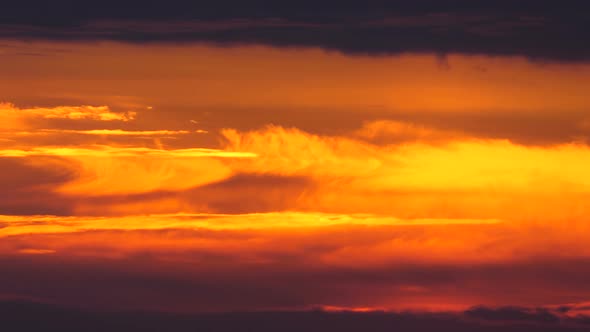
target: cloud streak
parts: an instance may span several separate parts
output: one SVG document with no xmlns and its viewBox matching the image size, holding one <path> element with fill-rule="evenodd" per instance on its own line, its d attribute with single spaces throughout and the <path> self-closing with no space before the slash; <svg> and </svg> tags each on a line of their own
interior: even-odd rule
<svg viewBox="0 0 590 332">
<path fill-rule="evenodd" d="M 51 108 L 44 108 L 40 107 L 34 108 L 19 108 L 12 104 L 6 103 L 0 103 L 0 117 L 2 118 L 4 125 L 14 123 L 18 123 L 22 121 L 33 120 L 36 118 L 47 119 L 58 119 L 81 120 L 85 119 L 99 121 L 132 121 L 136 114 L 135 112 L 114 113 L 106 106 L 62 106 Z"/>
<path fill-rule="evenodd" d="M 48 129 L 40 130 L 44 133 L 80 134 L 85 135 L 113 136 L 165 136 L 184 135 L 192 133 L 206 133 L 206 131 L 198 130 L 198 131 L 176 130 L 147 130 L 129 131 L 118 129 L 104 129 L 82 130 L 70 130 Z"/>
</svg>

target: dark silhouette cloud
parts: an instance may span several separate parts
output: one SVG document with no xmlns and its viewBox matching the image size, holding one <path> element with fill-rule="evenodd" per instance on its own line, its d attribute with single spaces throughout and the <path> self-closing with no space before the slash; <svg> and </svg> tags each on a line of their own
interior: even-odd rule
<svg viewBox="0 0 590 332">
<path fill-rule="evenodd" d="M 544 0 L 507 1 L 471 1 L 465 0 L 443 1 L 426 0 L 414 1 L 330 1 L 319 3 L 313 0 L 272 2 L 260 0 L 247 2 L 232 0 L 194 2 L 186 0 L 160 1 L 105 1 L 88 3 L 66 0 L 51 1 L 29 0 L 10 3 L 0 14 L 0 37 L 12 39 L 41 39 L 81 41 L 114 40 L 129 42 L 206 42 L 226 44 L 261 44 L 285 47 L 317 47 L 353 54 L 395 54 L 408 52 L 485 54 L 496 55 L 520 55 L 535 59 L 558 60 L 587 60 L 590 56 L 590 47 L 586 42 L 590 29 L 587 17 L 590 7 L 589 2 L 573 0 L 566 3 Z"/>
<path fill-rule="evenodd" d="M 478 331 L 488 332 L 499 331 L 515 332 L 519 331 L 546 332 L 587 331 L 588 327 L 583 322 L 566 319 L 544 324 L 513 323 L 508 316 L 502 325 L 489 324 L 485 321 L 466 320 L 461 313 L 398 313 L 376 312 L 367 313 L 310 311 L 294 312 L 262 312 L 207 314 L 179 314 L 148 312 L 122 312 L 88 311 L 32 302 L 16 301 L 0 301 L 0 316 L 4 328 L 14 331 L 58 331 L 62 332 L 73 331 L 123 331 L 127 332 L 140 331 L 254 331 L 258 332 L 273 331 L 407 331 L 451 331 L 455 332 Z M 482 308 L 480 310 L 494 311 L 494 309 Z M 499 315 L 499 319 L 505 318 Z"/>
<path fill-rule="evenodd" d="M 561 320 L 557 315 L 544 308 L 536 308 L 532 309 L 517 307 L 504 307 L 495 309 L 479 306 L 481 307 L 475 307 L 466 311 L 465 316 L 488 321 L 496 321 L 529 322 L 549 324 L 553 323 L 557 323 Z"/>
</svg>

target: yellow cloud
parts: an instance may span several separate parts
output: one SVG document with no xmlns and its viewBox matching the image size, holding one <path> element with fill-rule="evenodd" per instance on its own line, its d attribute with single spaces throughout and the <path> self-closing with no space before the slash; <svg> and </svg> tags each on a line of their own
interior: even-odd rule
<svg viewBox="0 0 590 332">
<path fill-rule="evenodd" d="M 194 133 L 206 133 L 206 131 L 199 131 L 177 130 L 139 130 L 133 131 L 117 129 L 105 129 L 83 130 L 52 129 L 44 129 L 40 132 L 47 133 L 72 134 L 90 135 L 105 136 L 155 136 L 178 135 L 184 135 Z"/>
<path fill-rule="evenodd" d="M 45 107 L 25 108 L 19 108 L 12 104 L 8 103 L 0 103 L 0 119 L 5 124 L 1 128 L 16 129 L 20 127 L 12 127 L 6 126 L 6 123 L 19 124 L 23 125 L 28 120 L 37 118 L 44 119 L 63 119 L 78 120 L 83 119 L 99 121 L 126 121 L 133 120 L 136 115 L 136 112 L 126 112 L 118 113 L 111 111 L 108 106 L 61 106 L 49 108 Z"/>
<path fill-rule="evenodd" d="M 95 146 L 73 148 L 69 147 L 38 147 L 27 150 L 13 149 L 8 149 L 0 150 L 0 157 L 7 157 L 45 156 L 75 157 L 77 156 L 96 157 L 139 157 L 143 156 L 148 157 L 206 157 L 229 158 L 251 158 L 256 157 L 256 153 L 246 152 L 239 152 L 214 149 L 200 148 L 178 149 L 172 150 L 156 149 L 141 147 L 118 147 L 102 145 L 93 145 Z"/>
<path fill-rule="evenodd" d="M 316 191 L 298 199 L 304 208 L 344 212 L 367 212 L 392 214 L 398 216 L 484 218 L 498 218 L 520 220 L 573 220 L 590 217 L 590 209 L 586 203 L 590 195 L 590 178 L 586 169 L 590 161 L 590 150 L 586 145 L 568 144 L 545 147 L 532 147 L 515 144 L 505 140 L 483 140 L 460 137 L 435 145 L 419 141 L 388 145 L 375 145 L 345 137 L 327 137 L 279 127 L 269 127 L 263 130 L 247 132 L 224 130 L 228 150 L 256 153 L 259 157 L 251 160 L 234 160 L 234 167 L 246 172 L 311 177 L 318 183 Z"/>
<path fill-rule="evenodd" d="M 0 215 L 0 221 L 6 225 L 0 231 L 0 237 L 9 236 L 20 234 L 75 232 L 80 232 L 92 230 L 148 230 L 181 229 L 239 230 L 267 230 L 308 229 L 338 226 L 412 226 L 463 225 L 488 225 L 499 224 L 502 220 L 488 219 L 455 219 L 447 218 L 435 219 L 431 218 L 403 219 L 393 217 L 365 214 L 345 214 L 306 212 L 278 212 L 274 213 L 256 213 L 235 215 L 227 214 L 192 214 L 186 213 L 145 215 L 113 217 L 70 217 L 48 216 L 6 216 Z"/>
</svg>

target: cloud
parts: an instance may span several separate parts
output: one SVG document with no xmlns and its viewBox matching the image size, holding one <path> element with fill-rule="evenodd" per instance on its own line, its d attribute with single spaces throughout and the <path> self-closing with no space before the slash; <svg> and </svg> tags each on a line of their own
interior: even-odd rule
<svg viewBox="0 0 590 332">
<path fill-rule="evenodd" d="M 96 230 L 128 230 L 197 229 L 226 230 L 258 230 L 275 229 L 280 230 L 302 228 L 328 228 L 334 226 L 380 226 L 384 227 L 403 226 L 478 225 L 492 225 L 500 223 L 500 220 L 480 219 L 417 219 L 403 219 L 392 217 L 363 214 L 356 215 L 309 212 L 270 212 L 268 213 L 219 214 L 212 213 L 192 214 L 181 213 L 177 214 L 161 214 L 118 216 L 50 216 L 30 215 L 26 216 L 8 215 L 0 215 L 0 219 L 3 223 L 3 227 L 0 231 L 0 237 L 24 234 L 53 234 L 58 229 L 66 233 L 72 233 Z"/>
<path fill-rule="evenodd" d="M 249 152 L 240 152 L 226 151 L 217 149 L 199 148 L 178 149 L 170 150 L 139 147 L 122 147 L 99 145 L 87 147 L 40 147 L 27 150 L 8 149 L 0 150 L 0 156 L 9 157 L 48 156 L 68 157 L 83 156 L 108 157 L 139 157 L 143 156 L 150 157 L 164 157 L 168 156 L 175 157 L 205 157 L 228 158 L 252 158 L 257 156 L 253 153 Z"/>
<path fill-rule="evenodd" d="M 563 329 L 587 323 L 590 267 L 589 223 L 590 178 L 585 166 L 590 163 L 585 122 L 589 101 L 584 85 L 590 76 L 587 64 L 548 64 L 544 61 L 587 62 L 590 53 L 584 41 L 588 5 L 558 6 L 544 1 L 515 3 L 506 1 L 394 3 L 375 7 L 359 2 L 270 4 L 221 2 L 207 6 L 175 0 L 165 6 L 107 2 L 83 5 L 59 0 L 48 4 L 25 0 L 0 12 L 0 39 L 11 40 L 0 46 L 0 90 L 21 106 L 0 104 L 0 266 L 0 297 L 15 297 L 97 309 L 208 312 L 323 309 L 337 311 L 417 310 L 419 314 L 392 314 L 412 322 L 442 319 L 455 330 L 498 327 Z M 195 136 L 195 121 L 212 134 Z M 433 318 L 422 311 L 447 312 Z"/>
<path fill-rule="evenodd" d="M 439 129 L 409 122 L 386 120 L 366 121 L 363 126 L 354 133 L 353 135 L 361 139 L 367 140 L 375 144 L 382 145 L 392 144 L 410 141 L 423 141 L 431 143 L 442 142 L 458 139 L 466 135 L 459 132 L 455 132 L 448 130 Z"/>
<path fill-rule="evenodd" d="M 51 254 L 56 252 L 54 250 L 46 249 L 35 249 L 30 248 L 26 249 L 23 249 L 19 250 L 19 253 L 33 255 L 38 255 Z"/>
<path fill-rule="evenodd" d="M 77 176 L 75 180 L 64 184 L 58 191 L 73 194 L 89 194 L 93 195 L 119 193 L 135 193 L 156 190 L 173 190 L 186 189 L 207 183 L 215 182 L 230 176 L 232 171 L 219 160 L 225 158 L 251 158 L 256 156 L 252 153 L 229 152 L 221 150 L 196 148 L 186 149 L 167 150 L 133 147 L 94 146 L 85 148 L 79 147 L 74 148 L 60 147 L 40 147 L 27 150 L 8 149 L 0 150 L 0 157 L 14 157 L 27 158 L 33 156 L 45 156 L 67 158 L 77 169 Z"/>
<path fill-rule="evenodd" d="M 533 324 L 538 323 L 556 324 L 552 316 L 565 320 L 584 317 L 580 315 L 565 315 L 553 309 L 542 307 L 543 301 L 557 304 L 587 297 L 590 291 L 585 283 L 588 273 L 588 260 L 510 262 L 499 264 L 411 264 L 401 261 L 377 267 L 342 267 L 318 264 L 313 260 L 276 252 L 274 256 L 262 257 L 249 251 L 248 245 L 263 242 L 255 236 L 193 232 L 191 242 L 200 243 L 201 248 L 180 250 L 166 237 L 178 234 L 172 230 L 159 233 L 158 251 L 115 253 L 104 247 L 93 247 L 100 239 L 103 243 L 113 235 L 115 240 L 121 240 L 126 234 L 106 233 L 100 234 L 86 246 L 71 248 L 80 251 L 76 256 L 63 251 L 42 255 L 19 254 L 0 258 L 5 271 L 0 277 L 0 293 L 25 298 L 35 298 L 60 304 L 113 311 L 128 310 L 154 310 L 170 312 L 213 312 L 277 310 L 302 310 L 321 307 L 360 308 L 384 308 L 389 311 L 428 311 L 449 312 L 467 310 L 474 303 L 483 303 L 489 308 L 515 303 L 521 310 L 496 309 L 484 310 L 471 309 L 465 316 L 470 320 L 496 324 L 500 322 Z M 131 234 L 127 241 L 140 242 L 148 233 Z M 244 247 L 222 245 L 232 239 L 243 242 Z M 168 241 L 169 253 L 163 256 L 163 246 Z M 84 234 L 78 241 L 93 238 Z M 56 243 L 64 237 L 52 236 Z M 571 263 L 579 266 L 575 271 L 571 269 Z M 218 251 L 210 250 L 215 246 L 220 246 Z M 421 286 L 422 292 L 414 291 Z M 241 251 L 242 257 L 235 257 Z"/>
<path fill-rule="evenodd" d="M 81 123 L 104 122 L 128 122 L 135 119 L 136 113 L 132 111 L 120 112 L 114 112 L 107 106 L 69 106 L 41 107 L 21 108 L 9 103 L 0 103 L 0 138 L 9 144 L 4 144 L 12 147 L 21 146 L 27 141 L 22 138 L 29 136 L 46 136 L 57 131 L 57 128 L 49 129 L 42 129 L 44 126 L 59 127 L 75 125 L 76 122 Z"/>
<path fill-rule="evenodd" d="M 465 311 L 465 316 L 486 321 L 507 322 L 527 322 L 534 323 L 555 324 L 560 322 L 559 316 L 544 308 L 534 308 L 532 309 L 528 308 L 508 307 L 496 308 L 476 307 Z"/>
<path fill-rule="evenodd" d="M 22 129 L 14 124 L 26 125 L 28 121 L 32 121 L 36 119 L 57 119 L 80 120 L 111 121 L 129 121 L 135 118 L 136 112 L 131 112 L 115 113 L 110 110 L 108 106 L 61 106 L 50 108 L 37 107 L 35 108 L 19 108 L 12 104 L 6 103 L 0 103 L 0 117 L 3 123 L 2 129 L 11 129 L 15 130 Z"/>
<path fill-rule="evenodd" d="M 184 135 L 192 133 L 207 133 L 203 131 L 173 130 L 142 130 L 130 131 L 118 129 L 101 129 L 83 130 L 51 129 L 45 129 L 40 131 L 43 133 L 74 134 L 88 135 L 111 136 L 159 136 L 180 135 Z"/>
<path fill-rule="evenodd" d="M 26 159 L 22 158 L 0 158 L 0 184 L 0 194 L 3 198 L 0 202 L 0 210 L 7 214 L 49 214 L 62 215 L 72 212 L 72 206 L 70 201 L 52 192 L 57 188 L 76 178 L 76 167 L 64 159 L 53 157 L 31 157 Z"/>
<path fill-rule="evenodd" d="M 13 3 L 0 18 L 4 24 L 0 37 L 7 39 L 41 39 L 75 41 L 113 40 L 138 43 L 157 42 L 202 42 L 222 44 L 262 44 L 283 47 L 317 47 L 352 54 L 399 54 L 412 52 L 439 54 L 452 53 L 525 56 L 534 59 L 569 61 L 589 60 L 590 50 L 583 42 L 588 26 L 583 13 L 589 9 L 585 1 L 574 1 L 565 6 L 546 1 L 520 1 L 516 4 L 510 1 L 462 1 L 445 2 L 426 0 L 410 4 L 398 2 L 367 5 L 359 1 L 331 2 L 321 5 L 308 1 L 291 1 L 274 4 L 258 1 L 246 6 L 234 0 L 203 4 L 177 0 L 162 6 L 141 6 L 132 3 L 124 6 L 110 0 L 87 8 L 65 1 L 54 1 L 50 7 L 43 2 L 32 0 L 27 7 Z M 29 14 L 32 7 L 46 14 L 39 16 Z"/>
<path fill-rule="evenodd" d="M 194 188 L 182 193 L 178 197 L 181 201 L 192 202 L 197 206 L 206 206 L 208 211 L 220 213 L 245 213 L 270 212 L 296 210 L 301 207 L 299 199 L 315 189 L 317 183 L 306 177 L 266 175 L 262 174 L 242 174 L 237 174 L 221 181 Z"/>
<path fill-rule="evenodd" d="M 245 132 L 225 129 L 226 149 L 230 151 L 246 151 L 257 154 L 257 158 L 234 161 L 232 166 L 246 172 L 290 176 L 306 176 L 319 183 L 311 196 L 299 198 L 300 206 L 320 208 L 324 211 L 381 213 L 410 217 L 441 217 L 450 215 L 466 218 L 496 218 L 514 220 L 571 220 L 582 219 L 589 213 L 582 203 L 588 196 L 587 176 L 579 161 L 590 156 L 586 145 L 566 144 L 549 147 L 532 147 L 515 144 L 505 140 L 487 140 L 459 137 L 434 145 L 429 140 L 399 144 L 377 145 L 349 137 L 313 135 L 296 129 L 271 126 L 260 130 Z M 577 215 L 570 215 L 566 212 L 570 203 Z"/>
<path fill-rule="evenodd" d="M 44 261 L 46 270 L 68 271 L 58 260 L 83 261 L 92 267 L 77 267 L 79 287 L 86 289 L 85 297 L 107 306 L 111 299 L 98 290 L 132 288 L 118 295 L 123 308 L 151 302 L 143 287 L 151 286 L 163 306 L 220 310 L 322 306 L 361 308 L 435 307 L 460 308 L 478 303 L 489 305 L 538 305 L 576 302 L 590 293 L 587 286 L 588 234 L 588 186 L 584 159 L 589 156 L 587 145 L 573 144 L 540 147 L 520 145 L 504 140 L 485 140 L 407 123 L 380 122 L 342 136 L 317 135 L 294 128 L 271 126 L 249 131 L 224 129 L 222 145 L 217 148 L 151 148 L 131 144 L 51 146 L 0 149 L 0 166 L 5 169 L 7 188 L 0 188 L 2 212 L 22 215 L 0 217 L 0 256 L 9 259 Z M 55 274 L 50 288 L 35 288 L 38 281 L 12 279 L 10 272 L 0 292 L 62 300 L 66 303 L 80 303 L 82 294 L 71 294 L 58 281 L 64 276 Z M 110 282 L 89 285 L 85 275 L 97 273 L 94 268 L 109 274 Z M 129 266 L 127 277 L 122 277 L 109 260 Z M 220 292 L 213 304 L 194 300 L 206 298 Z M 13 275 L 30 275 L 22 266 L 14 268 Z M 375 142 L 371 135 L 376 132 L 390 140 Z M 456 284 L 466 285 L 459 293 Z M 51 214 L 55 216 L 34 216 L 30 214 Z"/>
<path fill-rule="evenodd" d="M 398 329 L 422 332 L 435 330 L 460 332 L 473 331 L 491 332 L 498 331 L 499 326 L 465 320 L 460 313 L 406 312 L 377 312 L 361 313 L 357 312 L 293 311 L 205 314 L 146 312 L 114 312 L 84 309 L 24 300 L 4 300 L 0 305 L 3 320 L 7 326 L 14 330 L 25 331 L 36 331 L 40 325 L 51 331 L 57 330 L 66 332 L 84 330 L 91 332 L 104 330 L 134 332 L 148 329 L 181 331 L 206 330 L 216 332 L 244 329 L 262 332 L 279 330 L 288 332 L 301 331 L 358 331 L 369 330 L 378 332 Z M 515 332 L 556 332 L 583 331 L 586 327 L 582 325 L 573 325 L 569 322 L 536 325 L 512 323 L 501 326 L 502 331 Z"/>
<path fill-rule="evenodd" d="M 132 141 L 116 144 L 59 146 L 49 145 L 24 148 L 7 147 L 0 150 L 1 158 L 18 158 L 41 171 L 57 169 L 54 160 L 59 160 L 72 176 L 56 185 L 37 189 L 46 192 L 49 197 L 62 196 L 64 204 L 80 213 L 118 215 L 141 213 L 141 209 L 154 213 L 200 212 L 233 213 L 269 212 L 290 210 L 335 213 L 361 213 L 389 215 L 401 218 L 499 219 L 520 222 L 534 220 L 568 222 L 584 219 L 590 212 L 585 206 L 590 187 L 582 161 L 590 155 L 586 146 L 581 144 L 565 144 L 553 146 L 527 146 L 496 139 L 487 140 L 470 137 L 465 134 L 399 122 L 380 121 L 370 123 L 346 136 L 317 135 L 294 128 L 271 126 L 252 131 L 226 129 L 221 132 L 223 142 L 219 148 L 149 148 Z M 15 178 L 25 186 L 36 187 L 33 183 Z"/>
<path fill-rule="evenodd" d="M 367 123 L 381 121 L 399 122 L 450 134 L 461 133 L 478 138 L 507 139 L 520 144 L 546 145 L 588 141 L 588 130 L 582 125 L 590 105 L 585 86 L 590 84 L 590 67 L 586 64 L 552 64 L 531 62 L 518 58 L 447 55 L 451 70 L 441 70 L 434 55 L 406 55 L 398 57 L 352 57 L 320 50 L 282 49 L 246 46 L 232 48 L 197 45 L 158 44 L 142 45 L 106 42 L 99 45 L 94 43 L 8 42 L 6 47 L 48 53 L 43 61 L 7 55 L 0 64 L 0 88 L 10 100 L 21 105 L 108 105 L 113 112 L 138 111 L 134 121 L 110 121 L 38 119 L 34 129 L 152 131 L 165 130 L 208 130 L 210 135 L 179 135 L 165 141 L 163 145 L 188 147 L 189 143 L 215 145 L 215 135 L 220 128 L 234 128 L 241 131 L 257 129 L 268 124 L 296 128 L 319 135 L 347 135 Z M 80 135 L 72 138 L 76 141 L 111 140 L 123 144 L 135 137 L 134 145 L 150 143 L 142 136 Z M 46 133 L 46 137 L 20 137 L 19 141 L 57 141 L 59 135 Z M 193 126 L 189 120 L 199 120 L 199 126 Z M 64 49 L 62 52 L 46 50 L 52 48 Z M 25 86 L 40 92 L 33 94 Z"/>
<path fill-rule="evenodd" d="M 252 164 L 240 165 L 250 172 L 271 173 L 282 175 L 304 174 L 344 176 L 354 174 L 359 176 L 373 171 L 381 165 L 374 146 L 344 137 L 336 137 L 313 135 L 294 128 L 285 128 L 272 125 L 260 130 L 241 132 L 231 129 L 224 129 L 221 133 L 226 141 L 226 150 L 231 151 L 248 151 L 252 153 L 257 153 L 258 157 Z M 343 164 L 347 164 L 345 168 L 341 167 Z"/>
<path fill-rule="evenodd" d="M 64 304 L 94 306 L 115 309 L 151 309 L 211 311 L 280 309 L 295 309 L 328 306 L 350 308 L 384 308 L 388 310 L 459 310 L 479 303 L 489 306 L 512 304 L 520 306 L 556 305 L 551 312 L 556 315 L 561 304 L 575 303 L 590 296 L 587 279 L 590 274 L 589 252 L 587 244 L 588 230 L 574 225 L 512 223 L 491 220 L 433 219 L 402 219 L 389 216 L 290 212 L 275 213 L 139 215 L 111 217 L 99 216 L 0 216 L 0 261 L 4 269 L 0 279 L 0 293 L 51 300 Z M 509 317 L 508 313 L 475 312 L 468 318 L 491 321 L 498 315 Z M 584 305 L 569 305 L 567 311 L 561 310 L 560 316 L 573 317 L 584 313 Z"/>
</svg>

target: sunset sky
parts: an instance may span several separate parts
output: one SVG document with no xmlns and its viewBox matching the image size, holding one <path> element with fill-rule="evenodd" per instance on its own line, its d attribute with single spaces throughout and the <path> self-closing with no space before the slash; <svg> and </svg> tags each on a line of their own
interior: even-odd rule
<svg viewBox="0 0 590 332">
<path fill-rule="evenodd" d="M 182 314 L 245 312 L 302 312 L 310 311 L 358 313 L 385 312 L 457 315 L 457 319 L 510 328 L 512 323 L 556 326 L 562 331 L 590 328 L 590 45 L 589 3 L 571 0 L 571 5 L 549 1 L 392 1 L 387 4 L 356 1 L 289 1 L 273 3 L 236 1 L 98 2 L 24 0 L 0 10 L 0 302 L 28 302 L 94 311 L 145 311 Z"/>
</svg>

